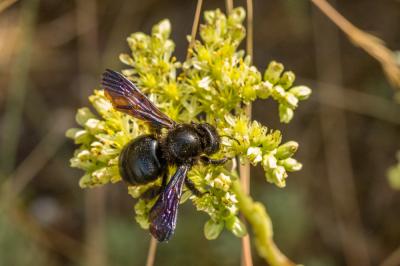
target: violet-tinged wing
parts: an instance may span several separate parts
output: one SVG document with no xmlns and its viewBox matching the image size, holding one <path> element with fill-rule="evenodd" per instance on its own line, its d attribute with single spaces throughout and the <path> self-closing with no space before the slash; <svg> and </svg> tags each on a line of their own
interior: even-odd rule
<svg viewBox="0 0 400 266">
<path fill-rule="evenodd" d="M 178 209 L 179 204 L 182 193 L 183 184 L 190 166 L 188 165 L 180 165 L 173 176 L 165 188 L 161 193 L 155 204 L 150 211 L 149 217 L 150 225 L 150 231 L 153 236 L 160 242 L 167 241 L 170 239 L 174 232 L 176 225 Z"/>
<path fill-rule="evenodd" d="M 133 83 L 121 74 L 115 71 L 107 69 L 103 74 L 102 79 L 102 84 L 105 89 L 105 94 L 113 104 L 114 108 L 120 111 L 133 116 L 134 117 L 151 123 L 154 127 L 164 127 L 171 128 L 176 123 L 167 116 L 167 115 L 161 112 Z"/>
</svg>

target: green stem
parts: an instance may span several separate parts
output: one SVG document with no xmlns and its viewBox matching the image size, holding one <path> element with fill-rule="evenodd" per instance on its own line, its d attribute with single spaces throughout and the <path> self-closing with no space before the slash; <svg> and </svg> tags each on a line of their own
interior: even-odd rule
<svg viewBox="0 0 400 266">
<path fill-rule="evenodd" d="M 277 247 L 273 240 L 273 229 L 271 220 L 264 206 L 260 202 L 256 202 L 248 195 L 244 191 L 240 184 L 239 180 L 233 181 L 233 190 L 236 195 L 239 202 L 239 209 L 251 226 L 255 236 L 254 240 L 259 255 L 267 261 L 272 266 L 292 266 L 296 264 L 286 257 Z"/>
</svg>

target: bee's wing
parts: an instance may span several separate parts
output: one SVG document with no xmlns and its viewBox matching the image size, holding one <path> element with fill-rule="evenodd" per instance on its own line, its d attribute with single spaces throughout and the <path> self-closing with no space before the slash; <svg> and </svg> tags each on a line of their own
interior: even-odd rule
<svg viewBox="0 0 400 266">
<path fill-rule="evenodd" d="M 163 113 L 128 79 L 121 74 L 112 70 L 107 69 L 103 74 L 102 79 L 102 84 L 105 89 L 105 93 L 107 97 L 112 103 L 115 109 L 130 115 L 136 118 L 149 122 L 156 127 L 162 127 L 171 128 L 176 123 L 167 116 L 167 115 Z"/>
<path fill-rule="evenodd" d="M 178 207 L 181 197 L 183 184 L 190 166 L 188 165 L 180 165 L 173 176 L 165 188 L 161 193 L 155 204 L 150 211 L 149 217 L 150 225 L 150 231 L 153 236 L 160 242 L 164 241 L 168 241 L 174 232 L 176 225 L 177 215 L 178 211 Z"/>
</svg>

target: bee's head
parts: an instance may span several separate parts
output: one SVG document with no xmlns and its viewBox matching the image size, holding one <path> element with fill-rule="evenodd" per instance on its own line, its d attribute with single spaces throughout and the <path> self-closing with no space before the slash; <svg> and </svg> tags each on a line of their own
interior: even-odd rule
<svg viewBox="0 0 400 266">
<path fill-rule="evenodd" d="M 220 138 L 214 126 L 211 125 L 207 123 L 202 123 L 197 125 L 197 129 L 200 135 L 203 151 L 205 154 L 210 155 L 215 153 L 219 150 L 220 144 Z"/>
</svg>

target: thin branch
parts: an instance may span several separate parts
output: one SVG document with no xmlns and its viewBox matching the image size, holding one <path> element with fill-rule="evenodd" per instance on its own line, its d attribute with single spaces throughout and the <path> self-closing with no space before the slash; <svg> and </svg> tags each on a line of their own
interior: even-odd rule
<svg viewBox="0 0 400 266">
<path fill-rule="evenodd" d="M 187 61 L 190 57 L 193 51 L 192 50 L 194 46 L 197 32 L 198 27 L 201 13 L 201 11 L 203 0 L 198 0 L 197 3 L 194 19 L 192 27 L 191 36 L 186 58 Z"/>
<path fill-rule="evenodd" d="M 25 187 L 54 155 L 58 150 L 60 146 L 64 143 L 65 139 L 64 133 L 67 127 L 69 117 L 63 112 L 55 116 L 55 121 L 53 126 L 48 133 L 31 152 L 19 165 L 16 169 L 1 186 L 1 202 L 13 202 Z"/>
<path fill-rule="evenodd" d="M 344 255 L 347 265 L 370 265 L 368 250 L 365 241 L 364 231 L 360 216 L 360 212 L 357 200 L 357 194 L 348 142 L 346 119 L 345 114 L 342 110 L 320 105 L 320 112 L 319 117 L 324 149 L 325 163 L 327 174 L 327 179 L 332 200 L 332 207 L 336 223 L 336 228 L 342 247 L 342 251 Z M 335 92 L 342 102 L 344 98 L 343 89 L 339 86 L 342 82 L 342 74 L 340 56 L 340 50 L 338 42 L 338 30 L 325 22 L 314 8 L 312 15 L 314 30 L 314 38 L 316 50 L 316 61 L 319 79 L 324 81 L 339 84 L 338 88 Z"/>
<path fill-rule="evenodd" d="M 32 45 L 34 36 L 39 0 L 24 1 L 22 7 L 20 25 L 21 29 L 20 40 L 20 46 L 14 62 L 11 68 L 11 78 L 7 93 L 6 107 L 4 112 L 2 136 L 0 144 L 1 148 L 0 160 L 0 164 L 2 171 L 0 174 L 7 175 L 11 172 L 15 165 L 17 150 L 19 142 L 19 138 L 21 131 L 22 114 L 25 101 L 25 96 L 28 84 L 29 77 L 28 76 L 30 65 L 32 50 Z"/>
<path fill-rule="evenodd" d="M 247 31 L 246 48 L 247 54 L 252 60 L 253 56 L 253 4 L 252 0 L 246 0 L 247 14 Z M 242 266 L 253 266 L 251 251 L 250 237 L 248 233 L 247 235 L 242 238 Z M 247 162 L 239 167 L 240 176 L 243 189 L 245 193 L 250 194 L 250 164 Z M 251 104 L 245 105 L 245 113 L 251 120 L 252 112 L 252 108 Z"/>
<path fill-rule="evenodd" d="M 400 89 L 400 67 L 396 60 L 396 57 L 394 53 L 384 45 L 384 42 L 380 39 L 376 37 L 361 30 L 352 24 L 336 10 L 325 0 L 311 0 L 329 19 L 339 27 L 356 46 L 359 46 L 371 56 L 381 63 L 383 69 L 385 73 L 392 85 Z"/>
<path fill-rule="evenodd" d="M 148 253 L 147 257 L 146 266 L 153 266 L 154 264 L 156 254 L 157 246 L 158 242 L 157 241 L 154 237 L 151 237 L 149 247 Z"/>
<path fill-rule="evenodd" d="M 380 265 L 381 266 L 393 266 L 400 265 L 400 247 L 398 247 L 395 251 L 390 254 Z"/>
<path fill-rule="evenodd" d="M 18 0 L 5 0 L 1 2 L 0 3 L 0 13 L 4 11 L 17 1 Z"/>
<path fill-rule="evenodd" d="M 91 85 L 84 77 L 95 73 L 98 66 L 99 58 L 98 39 L 97 0 L 76 0 L 76 14 L 77 26 L 76 31 L 79 37 L 78 39 L 79 81 L 81 95 L 86 95 Z M 95 247 L 85 249 L 85 265 L 92 266 L 103 266 L 107 265 L 107 252 L 105 240 L 105 212 L 106 188 L 98 188 L 94 190 L 86 191 L 85 196 L 85 240 L 88 247 Z M 92 29 L 85 32 L 84 29 Z M 86 32 L 83 34 L 79 33 Z"/>
<path fill-rule="evenodd" d="M 253 1 L 251 0 L 246 0 L 247 14 L 247 29 L 246 50 L 248 56 L 250 56 L 252 61 L 253 61 L 253 40 L 254 42 L 253 33 Z"/>
<path fill-rule="evenodd" d="M 226 12 L 228 15 L 230 14 L 232 10 L 234 5 L 233 4 L 233 0 L 225 0 Z"/>
</svg>

